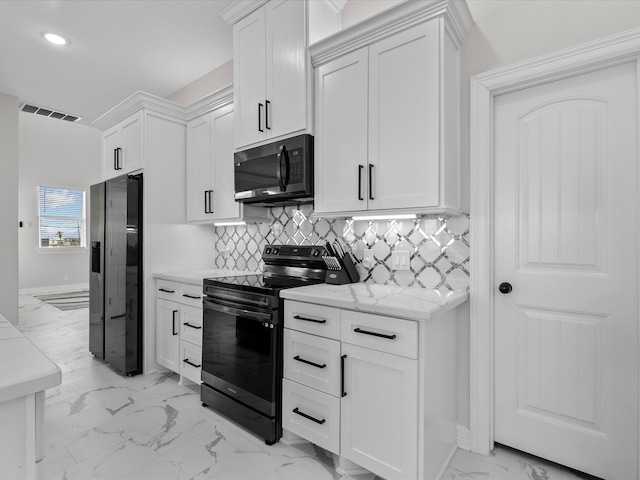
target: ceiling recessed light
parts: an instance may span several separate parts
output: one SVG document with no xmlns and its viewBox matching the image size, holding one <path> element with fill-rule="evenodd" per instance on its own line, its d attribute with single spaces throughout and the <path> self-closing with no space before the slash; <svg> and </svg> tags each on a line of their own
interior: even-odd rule
<svg viewBox="0 0 640 480">
<path fill-rule="evenodd" d="M 52 33 L 44 33 L 44 38 L 51 43 L 57 45 L 65 45 L 69 42 L 66 39 L 59 35 Z"/>
</svg>

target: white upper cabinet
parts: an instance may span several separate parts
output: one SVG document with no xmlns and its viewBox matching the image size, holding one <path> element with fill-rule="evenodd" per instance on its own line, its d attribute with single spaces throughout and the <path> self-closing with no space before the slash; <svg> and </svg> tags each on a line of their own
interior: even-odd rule
<svg viewBox="0 0 640 480">
<path fill-rule="evenodd" d="M 460 63 L 459 48 L 472 22 L 465 2 L 445 2 L 434 7 L 434 2 L 407 2 L 310 46 L 311 57 L 315 70 L 315 193 L 315 213 L 325 216 L 347 216 L 360 213 L 415 213 L 460 212 L 459 111 Z"/>
<path fill-rule="evenodd" d="M 143 146 L 143 112 L 139 111 L 114 126 L 103 132 L 103 162 L 102 166 L 103 178 L 106 180 L 127 173 L 142 169 L 144 167 Z"/>
<path fill-rule="evenodd" d="M 335 31 L 339 26 L 339 13 L 331 2 L 314 1 L 313 8 L 304 0 L 272 0 L 267 2 L 261 1 L 232 3 L 222 15 L 233 26 L 234 76 L 235 95 L 234 146 L 238 149 L 298 133 L 312 133 L 312 72 L 308 56 L 309 30 L 325 35 Z M 310 10 L 318 20 L 310 19 Z"/>
<path fill-rule="evenodd" d="M 234 111 L 232 87 L 228 87 L 186 108 L 196 116 L 187 122 L 186 190 L 187 220 L 193 222 L 241 221 L 245 220 L 262 221 L 268 219 L 268 209 L 237 203 L 234 198 L 234 165 L 233 130 Z"/>
</svg>

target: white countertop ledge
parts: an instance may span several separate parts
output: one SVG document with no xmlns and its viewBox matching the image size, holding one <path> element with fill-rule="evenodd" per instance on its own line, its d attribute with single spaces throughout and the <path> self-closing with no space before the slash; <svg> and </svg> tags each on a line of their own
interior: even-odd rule
<svg viewBox="0 0 640 480">
<path fill-rule="evenodd" d="M 281 296 L 286 299 L 370 313 L 390 316 L 412 320 L 428 320 L 451 309 L 467 301 L 469 296 L 467 291 L 443 292 L 415 287 L 404 287 L 374 284 L 355 283 L 344 285 L 321 284 L 288 289 L 281 291 Z"/>
<path fill-rule="evenodd" d="M 2 316 L 0 314 L 0 403 L 22 397 L 54 387 L 60 384 L 62 380 L 61 369 L 20 333 L 18 329 Z"/>
<path fill-rule="evenodd" d="M 168 281 L 172 281 L 184 284 L 197 285 L 202 286 L 204 279 L 209 278 L 232 276 L 237 276 L 251 274 L 256 274 L 256 272 L 242 270 L 224 269 L 212 269 L 189 270 L 170 272 L 159 272 L 154 274 L 154 278 Z"/>
</svg>

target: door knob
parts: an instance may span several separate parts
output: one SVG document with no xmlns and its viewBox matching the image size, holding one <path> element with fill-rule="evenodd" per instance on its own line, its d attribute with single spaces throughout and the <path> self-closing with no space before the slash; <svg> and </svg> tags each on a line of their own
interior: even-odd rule
<svg viewBox="0 0 640 480">
<path fill-rule="evenodd" d="M 499 285 L 499 289 L 500 293 L 505 294 L 509 294 L 513 289 L 513 288 L 511 284 L 507 282 L 504 282 Z"/>
</svg>

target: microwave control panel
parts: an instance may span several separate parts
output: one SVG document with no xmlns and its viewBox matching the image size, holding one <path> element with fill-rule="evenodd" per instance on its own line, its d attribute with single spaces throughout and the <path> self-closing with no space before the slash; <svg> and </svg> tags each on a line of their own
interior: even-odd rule
<svg viewBox="0 0 640 480">
<path fill-rule="evenodd" d="M 298 183 L 303 182 L 304 178 L 304 166 L 301 149 L 297 148 L 288 152 L 289 158 L 289 183 Z"/>
</svg>

